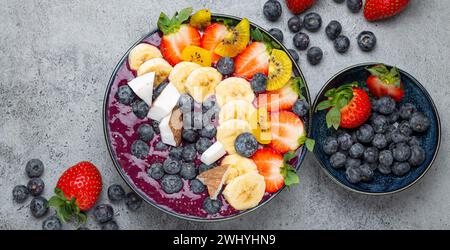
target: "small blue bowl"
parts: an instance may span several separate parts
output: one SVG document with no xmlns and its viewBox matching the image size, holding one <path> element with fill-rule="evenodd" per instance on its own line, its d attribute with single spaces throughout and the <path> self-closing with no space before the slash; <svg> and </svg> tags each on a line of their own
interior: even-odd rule
<svg viewBox="0 0 450 250">
<path fill-rule="evenodd" d="M 329 156 L 325 154 L 322 148 L 325 138 L 332 134 L 332 129 L 328 129 L 325 121 L 326 111 L 320 111 L 314 112 L 312 122 L 312 136 L 316 142 L 314 153 L 322 168 L 332 180 L 347 189 L 359 193 L 373 195 L 383 195 L 390 194 L 402 191 L 410 187 L 421 179 L 431 167 L 438 153 L 441 139 L 441 125 L 439 115 L 435 105 L 429 94 L 422 85 L 413 76 L 400 69 L 401 77 L 405 91 L 405 96 L 401 102 L 410 102 L 416 105 L 418 109 L 431 119 L 431 125 L 429 130 L 420 137 L 422 145 L 426 153 L 426 160 L 422 165 L 416 168 L 412 168 L 410 172 L 401 178 L 393 175 L 383 175 L 376 171 L 372 182 L 353 184 L 348 181 L 345 176 L 345 170 L 341 169 L 335 169 L 330 165 Z M 343 70 L 331 78 L 322 88 L 316 98 L 313 105 L 313 110 L 316 110 L 317 104 L 325 99 L 324 94 L 328 89 L 337 87 L 342 84 L 354 82 L 365 83 L 370 73 L 365 68 L 381 63 L 365 63 L 352 66 Z"/>
</svg>

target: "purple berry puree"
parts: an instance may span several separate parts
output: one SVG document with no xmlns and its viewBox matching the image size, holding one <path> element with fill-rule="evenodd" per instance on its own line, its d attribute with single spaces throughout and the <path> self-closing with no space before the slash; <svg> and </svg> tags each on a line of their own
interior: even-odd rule
<svg viewBox="0 0 450 250">
<path fill-rule="evenodd" d="M 223 206 L 218 214 L 210 215 L 203 208 L 203 201 L 208 195 L 206 190 L 200 194 L 195 194 L 189 189 L 189 180 L 183 180 L 183 187 L 180 192 L 173 194 L 166 194 L 162 189 L 159 181 L 153 179 L 147 175 L 147 170 L 152 163 L 158 162 L 162 163 L 168 156 L 170 150 L 159 151 L 155 149 L 155 145 L 162 139 L 157 135 L 149 142 L 150 150 L 148 157 L 145 159 L 139 159 L 131 154 L 131 144 L 138 139 L 137 130 L 140 125 L 145 123 L 152 124 L 151 120 L 147 118 L 143 119 L 139 119 L 134 115 L 130 106 L 121 104 L 117 101 L 116 94 L 118 87 L 125 85 L 135 77 L 135 73 L 130 70 L 126 59 L 119 68 L 115 77 L 108 97 L 106 114 L 107 124 L 107 135 L 111 144 L 112 155 L 116 160 L 129 182 L 135 185 L 140 193 L 147 197 L 152 203 L 165 210 L 181 216 L 197 219 L 217 219 L 231 217 L 242 212 L 234 209 L 228 204 L 222 195 L 218 196 L 223 201 Z M 142 41 L 159 47 L 161 38 L 157 32 Z M 266 193 L 261 203 L 270 198 L 273 194 Z M 196 165 L 200 165 L 200 154 L 195 161 Z M 295 163 L 296 159 L 290 163 Z"/>
</svg>

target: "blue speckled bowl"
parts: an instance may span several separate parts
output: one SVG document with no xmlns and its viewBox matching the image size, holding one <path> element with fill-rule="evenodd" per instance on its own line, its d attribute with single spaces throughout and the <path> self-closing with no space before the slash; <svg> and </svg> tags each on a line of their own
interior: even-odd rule
<svg viewBox="0 0 450 250">
<path fill-rule="evenodd" d="M 326 137 L 332 134 L 332 130 L 327 128 L 325 119 L 326 111 L 319 111 L 314 113 L 312 123 L 312 135 L 316 142 L 314 153 L 322 168 L 334 181 L 347 189 L 360 193 L 374 195 L 384 195 L 399 192 L 410 187 L 425 175 L 434 161 L 438 153 L 441 139 L 441 127 L 439 115 L 433 101 L 428 93 L 423 86 L 413 77 L 400 69 L 402 81 L 405 89 L 405 96 L 402 102 L 410 102 L 415 104 L 419 110 L 426 114 L 431 119 L 431 125 L 429 130 L 420 137 L 421 141 L 426 153 L 426 160 L 419 168 L 412 168 L 408 174 L 402 177 L 397 177 L 392 174 L 387 176 L 375 171 L 374 180 L 369 183 L 363 183 L 353 184 L 347 181 L 344 169 L 337 170 L 330 166 L 329 160 L 329 156 L 324 153 L 322 149 L 323 143 Z M 380 63 L 366 63 L 349 67 L 338 73 L 329 80 L 320 91 L 315 100 L 313 110 L 315 110 L 318 103 L 324 99 L 323 95 L 328 89 L 337 87 L 342 84 L 349 83 L 356 81 L 364 84 L 370 73 L 364 68 Z"/>
</svg>

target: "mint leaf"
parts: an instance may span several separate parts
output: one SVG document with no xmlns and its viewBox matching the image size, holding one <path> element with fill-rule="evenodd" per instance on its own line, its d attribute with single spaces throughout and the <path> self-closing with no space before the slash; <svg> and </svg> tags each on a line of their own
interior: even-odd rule
<svg viewBox="0 0 450 250">
<path fill-rule="evenodd" d="M 327 127 L 329 128 L 333 127 L 336 129 L 338 129 L 340 124 L 341 116 L 340 112 L 338 108 L 334 107 L 327 113 L 326 118 Z"/>
<path fill-rule="evenodd" d="M 289 164 L 285 164 L 283 167 L 282 172 L 283 178 L 284 176 L 284 181 L 285 185 L 289 187 L 289 186 L 300 183 L 299 182 L 299 178 L 297 174 L 295 169 L 290 165 Z"/>
<path fill-rule="evenodd" d="M 226 18 L 216 18 L 215 20 L 216 22 L 220 22 L 224 24 L 225 26 L 229 27 L 234 26 L 235 23 L 234 20 L 233 20 Z"/>
<path fill-rule="evenodd" d="M 193 9 L 192 7 L 188 7 L 188 8 L 183 9 L 178 13 L 177 18 L 178 23 L 181 24 L 189 19 L 189 18 L 193 11 Z"/>
<path fill-rule="evenodd" d="M 252 38 L 254 41 L 258 41 L 263 42 L 264 40 L 264 36 L 262 32 L 257 28 L 250 30 L 250 34 Z"/>
<path fill-rule="evenodd" d="M 158 28 L 165 34 L 167 34 L 169 32 L 169 28 L 171 23 L 171 21 L 168 17 L 164 12 L 161 12 L 157 23 Z"/>
<path fill-rule="evenodd" d="M 307 138 L 305 142 L 306 148 L 309 150 L 307 151 L 313 152 L 315 144 L 315 140 L 313 139 Z"/>
<path fill-rule="evenodd" d="M 283 156 L 283 160 L 286 162 L 288 162 L 294 158 L 295 158 L 296 154 L 296 152 L 294 151 L 290 151 L 286 153 Z"/>
</svg>

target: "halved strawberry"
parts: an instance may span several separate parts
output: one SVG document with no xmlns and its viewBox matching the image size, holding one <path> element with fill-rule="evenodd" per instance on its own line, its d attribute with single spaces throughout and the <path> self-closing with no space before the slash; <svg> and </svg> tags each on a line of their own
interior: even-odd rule
<svg viewBox="0 0 450 250">
<path fill-rule="evenodd" d="M 257 107 L 266 107 L 268 111 L 276 112 L 282 110 L 291 110 L 294 104 L 297 100 L 301 94 L 300 90 L 301 86 L 300 84 L 301 78 L 292 78 L 290 82 L 280 89 L 273 91 L 269 91 L 259 94 L 257 100 Z"/>
<path fill-rule="evenodd" d="M 173 66 L 181 61 L 181 54 L 185 47 L 190 45 L 201 46 L 201 36 L 198 30 L 191 26 L 187 24 L 183 24 L 189 17 L 192 12 L 192 8 L 188 8 L 182 10 L 174 15 L 170 20 L 165 13 L 161 13 L 158 22 L 158 28 L 163 32 L 163 36 L 161 42 L 160 49 L 164 58 Z"/>
<path fill-rule="evenodd" d="M 220 58 L 221 57 L 213 52 L 213 51 L 228 33 L 228 29 L 224 24 L 218 23 L 214 23 L 206 27 L 206 28 L 201 39 L 201 47 L 212 52 L 212 58 L 213 62 L 217 62 Z"/>
<path fill-rule="evenodd" d="M 397 68 L 395 66 L 389 71 L 386 66 L 381 64 L 367 69 L 372 74 L 368 78 L 366 83 L 370 91 L 374 96 L 379 97 L 389 95 L 398 102 L 403 98 L 404 94 L 403 87 L 400 78 L 400 74 Z"/>
<path fill-rule="evenodd" d="M 262 73 L 266 75 L 268 74 L 270 54 L 269 55 L 268 47 L 262 42 L 253 42 L 244 49 L 244 51 L 239 54 L 235 59 L 235 69 L 234 76 L 242 77 L 249 80 L 257 73 Z"/>
<path fill-rule="evenodd" d="M 292 150 L 296 150 L 302 143 L 302 139 L 305 138 L 306 134 L 303 121 L 295 114 L 289 111 L 283 111 L 276 113 L 271 113 L 271 131 L 272 139 L 269 146 L 279 152 L 284 153 Z"/>
</svg>

